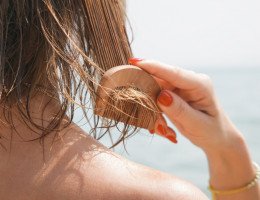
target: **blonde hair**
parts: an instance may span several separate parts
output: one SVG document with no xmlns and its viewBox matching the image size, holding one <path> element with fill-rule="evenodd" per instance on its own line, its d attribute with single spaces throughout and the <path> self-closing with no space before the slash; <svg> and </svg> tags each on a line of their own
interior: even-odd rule
<svg viewBox="0 0 260 200">
<path fill-rule="evenodd" d="M 48 134 L 53 131 L 60 130 L 60 125 L 65 116 L 69 115 L 70 120 L 67 125 L 70 124 L 73 118 L 76 104 L 81 107 L 86 118 L 89 121 L 87 110 L 88 96 L 93 104 L 97 95 L 96 90 L 100 79 L 105 71 L 109 68 L 127 63 L 132 54 L 125 26 L 125 19 L 126 19 L 124 7 L 125 1 L 115 0 L 11 0 L 2 0 L 0 4 L 0 68 L 1 72 L 0 79 L 1 83 L 4 87 L 1 102 L 8 107 L 17 106 L 22 117 L 41 132 L 40 136 L 36 139 L 43 139 Z M 42 87 L 44 82 L 48 82 L 47 86 L 60 95 L 60 109 L 47 127 L 40 126 L 34 123 L 30 115 L 30 111 L 28 106 L 24 108 L 21 100 L 24 96 L 26 100 L 25 104 L 29 105 L 34 93 L 37 91 L 38 85 Z M 107 123 L 104 127 L 107 128 L 103 134 L 97 135 L 97 127 L 100 120 L 98 116 L 94 116 L 94 124 L 93 128 L 90 132 L 97 139 L 101 138 L 104 134 L 110 132 L 110 128 L 118 124 Z M 127 137 L 130 129 L 135 132 L 136 128 L 131 129 L 128 125 L 124 125 L 122 134 L 114 145 L 119 143 Z M 10 116 L 8 109 L 7 110 L 5 116 Z M 11 124 L 11 118 L 8 119 Z M 76 101 L 78 96 L 79 102 Z"/>
</svg>

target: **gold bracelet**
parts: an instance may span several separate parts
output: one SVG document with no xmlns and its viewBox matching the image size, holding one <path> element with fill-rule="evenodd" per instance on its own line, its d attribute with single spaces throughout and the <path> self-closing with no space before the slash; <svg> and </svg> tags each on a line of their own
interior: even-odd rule
<svg viewBox="0 0 260 200">
<path fill-rule="evenodd" d="M 217 190 L 213 189 L 211 185 L 208 188 L 212 194 L 212 199 L 214 200 L 216 199 L 216 195 L 230 195 L 242 192 L 247 190 L 257 185 L 257 183 L 260 178 L 260 168 L 254 161 L 253 163 L 256 169 L 256 174 L 254 178 L 254 179 L 244 186 L 243 187 L 230 190 Z"/>
</svg>

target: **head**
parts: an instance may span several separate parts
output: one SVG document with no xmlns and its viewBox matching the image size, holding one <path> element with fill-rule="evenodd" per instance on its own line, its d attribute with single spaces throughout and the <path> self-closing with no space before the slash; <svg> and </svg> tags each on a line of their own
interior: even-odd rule
<svg viewBox="0 0 260 200">
<path fill-rule="evenodd" d="M 90 116 L 87 107 L 94 104 L 97 93 L 96 90 L 103 73 L 112 67 L 125 64 L 132 55 L 125 27 L 125 0 L 119 0 L 12 0 L 2 0 L 0 4 L 0 85 L 2 85 L 1 105 L 5 108 L 5 116 L 11 116 L 10 108 L 17 107 L 20 115 L 25 121 L 36 128 L 39 133 L 39 139 L 43 138 L 52 131 L 60 130 L 60 125 L 65 116 L 69 116 L 68 126 L 73 118 L 76 107 L 79 106 L 86 117 Z M 59 108 L 52 121 L 46 126 L 40 126 L 36 124 L 30 114 L 30 103 L 38 92 L 38 86 L 46 88 L 48 92 L 56 94 L 58 98 L 52 100 L 58 102 Z M 96 134 L 99 118 L 95 115 L 94 125 L 92 131 L 94 136 L 99 138 Z M 118 141 L 123 141 L 129 131 L 129 127 L 125 126 L 123 129 L 125 133 L 120 137 Z M 108 123 L 106 132 L 116 124 Z M 7 120 L 12 125 L 12 118 L 8 117 Z"/>
</svg>

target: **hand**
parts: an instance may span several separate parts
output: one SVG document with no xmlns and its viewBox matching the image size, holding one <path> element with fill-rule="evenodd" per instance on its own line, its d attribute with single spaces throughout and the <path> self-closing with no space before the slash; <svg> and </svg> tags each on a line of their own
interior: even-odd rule
<svg viewBox="0 0 260 200">
<path fill-rule="evenodd" d="M 209 166 L 210 184 L 214 188 L 220 190 L 228 190 L 236 188 L 240 188 L 253 180 L 255 176 L 255 170 L 253 166 L 247 146 L 241 134 L 235 127 L 222 110 L 216 98 L 214 91 L 212 82 L 208 76 L 203 74 L 199 74 L 191 71 L 149 60 L 130 59 L 130 64 L 136 65 L 149 73 L 155 78 L 162 88 L 162 90 L 157 100 L 158 106 L 163 112 L 180 131 L 185 136 L 193 143 L 203 149 L 207 157 Z M 248 190 L 233 195 L 225 196 L 218 196 L 217 199 L 221 200 L 227 199 L 231 200 L 260 199 L 260 187 L 258 186 Z M 174 130 L 167 126 L 165 119 L 161 116 L 156 123 L 155 132 L 173 141 L 170 136 L 175 136 Z"/>
<path fill-rule="evenodd" d="M 182 134 L 188 138 L 191 142 L 205 150 L 212 148 L 217 149 L 229 144 L 233 136 L 239 134 L 238 132 L 221 108 L 216 98 L 211 79 L 206 75 L 197 73 L 177 67 L 149 60 L 134 59 L 129 59 L 129 63 L 137 66 L 149 73 L 154 77 L 163 89 L 158 97 L 158 101 L 157 102 L 159 107 L 163 112 L 179 130 Z M 165 120 L 162 115 L 161 118 L 157 120 L 155 129 L 150 131 L 155 132 L 161 135 L 166 135 L 166 137 L 174 142 L 173 136 L 175 135 L 174 131 L 169 127 L 167 125 Z"/>
</svg>

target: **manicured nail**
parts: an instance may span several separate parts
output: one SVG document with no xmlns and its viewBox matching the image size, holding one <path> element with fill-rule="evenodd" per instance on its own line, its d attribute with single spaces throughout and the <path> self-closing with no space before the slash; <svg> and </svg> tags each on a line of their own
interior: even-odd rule
<svg viewBox="0 0 260 200">
<path fill-rule="evenodd" d="M 167 107 L 171 105 L 173 103 L 173 99 L 171 95 L 167 90 L 162 90 L 157 99 L 159 103 L 163 105 L 163 106 L 167 106 Z"/>
<path fill-rule="evenodd" d="M 168 135 L 167 138 L 168 139 L 172 142 L 176 144 L 177 143 L 178 143 L 177 139 L 175 139 L 177 138 L 172 135 Z"/>
<path fill-rule="evenodd" d="M 173 142 L 173 143 L 177 143 L 176 134 L 176 133 L 172 128 L 168 127 L 167 128 L 167 133 L 166 138 Z"/>
<path fill-rule="evenodd" d="M 155 130 L 149 130 L 150 133 L 153 134 L 155 133 Z"/>
<path fill-rule="evenodd" d="M 143 59 L 139 58 L 130 58 L 128 61 L 128 63 L 132 65 L 136 65 L 137 63 L 143 61 Z"/>
<path fill-rule="evenodd" d="M 167 133 L 167 132 L 163 125 L 159 124 L 157 128 L 160 134 L 162 135 L 166 135 Z"/>
<path fill-rule="evenodd" d="M 168 127 L 167 126 L 167 131 L 168 135 L 173 135 L 175 138 L 177 134 L 176 133 L 172 128 Z"/>
</svg>

